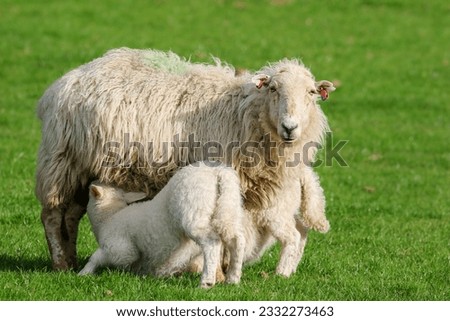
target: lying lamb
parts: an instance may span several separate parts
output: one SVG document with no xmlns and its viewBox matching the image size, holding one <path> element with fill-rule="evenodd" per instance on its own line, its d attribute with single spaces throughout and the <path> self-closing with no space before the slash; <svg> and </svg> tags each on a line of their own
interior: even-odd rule
<svg viewBox="0 0 450 321">
<path fill-rule="evenodd" d="M 226 278 L 227 283 L 238 283 L 240 280 L 243 260 L 254 258 L 257 245 L 262 252 L 271 237 L 261 235 L 251 228 L 250 219 L 244 214 L 239 179 L 235 171 L 224 166 L 210 167 L 201 162 L 179 170 L 163 189 L 150 201 L 128 204 L 144 197 L 145 193 L 127 193 L 120 189 L 98 183 L 91 183 L 88 215 L 99 246 L 79 275 L 92 274 L 99 267 L 108 265 L 129 269 L 134 272 L 142 274 L 150 273 L 159 276 L 171 275 L 183 269 L 193 257 L 203 253 L 205 263 L 203 269 L 200 287 L 212 287 L 216 282 L 216 268 L 220 265 L 222 243 L 230 253 L 230 263 Z"/>
</svg>

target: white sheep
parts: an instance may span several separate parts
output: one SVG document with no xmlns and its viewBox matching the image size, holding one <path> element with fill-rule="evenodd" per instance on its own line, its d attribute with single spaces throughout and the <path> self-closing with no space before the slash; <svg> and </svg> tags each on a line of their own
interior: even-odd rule
<svg viewBox="0 0 450 321">
<path fill-rule="evenodd" d="M 144 197 L 144 193 L 125 192 L 120 189 L 97 183 L 91 184 L 88 208 L 88 215 L 99 246 L 79 275 L 92 274 L 99 266 L 113 266 L 130 269 L 141 274 L 151 274 L 160 276 L 169 275 L 185 269 L 191 258 L 199 254 L 199 246 L 205 261 L 201 281 L 201 287 L 212 287 L 216 282 L 216 269 L 220 264 L 222 243 L 230 254 L 230 264 L 226 279 L 230 283 L 238 283 L 240 280 L 245 248 L 244 221 L 245 220 L 239 180 L 234 170 L 223 166 L 210 167 L 202 163 L 197 163 L 192 166 L 186 166 L 175 174 L 166 185 L 152 200 L 128 205 L 127 204 Z"/>
<path fill-rule="evenodd" d="M 314 160 L 316 148 L 303 149 L 312 142 L 320 143 L 328 127 L 326 119 L 317 102 L 319 96 L 326 97 L 334 88 L 329 81 L 316 82 L 308 69 L 296 60 L 284 60 L 267 66 L 253 74 L 247 73 L 236 78 L 231 66 L 195 64 L 185 61 L 174 54 L 150 50 L 136 50 L 124 48 L 110 51 L 103 56 L 69 72 L 47 89 L 38 104 L 38 115 L 42 121 L 42 140 L 39 151 L 36 179 L 36 194 L 42 205 L 41 217 L 45 230 L 54 269 L 76 268 L 76 241 L 79 221 L 86 209 L 89 183 L 95 179 L 118 186 L 126 190 L 141 191 L 152 197 L 165 185 L 178 167 L 208 158 L 209 146 L 216 152 L 214 156 L 237 171 L 240 178 L 245 207 L 263 229 L 269 229 L 282 244 L 282 252 L 277 272 L 288 276 L 297 264 L 299 232 L 295 227 L 292 214 L 300 207 L 300 180 L 305 194 L 314 202 L 305 201 L 302 206 L 302 237 L 306 237 L 309 227 L 326 233 L 329 225 L 324 213 L 324 200 L 320 186 L 313 173 L 305 164 Z M 305 162 L 294 162 L 298 155 L 307 155 Z M 143 155 L 148 147 L 151 153 Z M 166 147 L 178 142 L 174 148 Z M 303 174 L 313 178 L 304 179 Z"/>
</svg>

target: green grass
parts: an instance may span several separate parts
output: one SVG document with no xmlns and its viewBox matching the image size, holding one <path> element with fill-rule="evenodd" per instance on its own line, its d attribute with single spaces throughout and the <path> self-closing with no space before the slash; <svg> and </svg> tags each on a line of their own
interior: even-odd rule
<svg viewBox="0 0 450 321">
<path fill-rule="evenodd" d="M 449 6 L 447 1 L 396 0 L 300 1 L 174 1 L 110 1 L 2 0 L 0 17 L 0 300 L 450 300 L 450 180 L 449 117 L 450 49 Z M 40 207 L 33 194 L 36 155 L 40 137 L 40 125 L 35 115 L 36 101 L 50 83 L 67 71 L 100 55 L 110 48 L 121 47 L 169 49 L 194 61 L 208 61 L 210 53 L 238 67 L 254 69 L 284 57 L 299 57 L 310 67 L 318 79 L 331 79 L 340 85 L 323 107 L 332 128 L 334 141 L 349 140 L 341 152 L 349 167 L 336 165 L 318 168 L 327 199 L 327 213 L 333 229 L 326 235 L 311 232 L 303 259 L 296 274 L 287 279 L 274 275 L 278 254 L 278 246 L 266 253 L 261 261 L 244 269 L 242 282 L 239 286 L 220 285 L 208 291 L 197 289 L 199 278 L 196 274 L 167 279 L 143 278 L 112 270 L 105 270 L 97 276 L 80 278 L 74 272 L 52 273 L 43 230 L 39 217 Z M 96 247 L 86 217 L 80 227 L 79 254 L 83 264 Z"/>
</svg>

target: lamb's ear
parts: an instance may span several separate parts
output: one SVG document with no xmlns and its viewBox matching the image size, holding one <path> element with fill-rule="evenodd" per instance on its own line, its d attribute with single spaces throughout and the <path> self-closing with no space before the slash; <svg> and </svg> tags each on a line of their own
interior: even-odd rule
<svg viewBox="0 0 450 321">
<path fill-rule="evenodd" d="M 332 82 L 326 80 L 322 80 L 315 83 L 315 85 L 316 89 L 320 95 L 322 100 L 325 100 L 329 98 L 329 93 L 335 90 L 336 89 L 333 84 Z"/>
<path fill-rule="evenodd" d="M 90 187 L 90 194 L 93 198 L 98 199 L 102 196 L 102 188 L 100 186 L 92 185 Z"/>
<path fill-rule="evenodd" d="M 129 204 L 143 199 L 147 197 L 147 194 L 142 192 L 126 192 L 125 194 L 124 192 L 124 197 L 127 204 Z"/>
<path fill-rule="evenodd" d="M 268 86 L 268 85 L 270 82 L 271 78 L 269 75 L 263 74 L 258 74 L 254 76 L 253 76 L 251 80 L 256 86 L 259 89 L 263 87 L 261 86 Z"/>
</svg>

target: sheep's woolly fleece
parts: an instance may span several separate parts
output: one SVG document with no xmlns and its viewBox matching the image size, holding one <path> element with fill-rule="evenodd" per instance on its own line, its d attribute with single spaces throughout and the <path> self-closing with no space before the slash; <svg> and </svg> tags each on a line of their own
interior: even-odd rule
<svg viewBox="0 0 450 321">
<path fill-rule="evenodd" d="M 297 177 L 299 181 L 302 173 L 315 175 L 303 164 L 291 167 L 286 164 L 303 152 L 302 148 L 312 142 L 321 143 L 328 125 L 325 117 L 317 102 L 324 85 L 333 90 L 329 82 L 315 82 L 311 72 L 297 60 L 284 60 L 267 65 L 257 72 L 236 76 L 233 67 L 216 61 L 213 65 L 192 63 L 173 54 L 152 50 L 139 50 L 122 48 L 109 51 L 105 55 L 71 71 L 53 83 L 46 91 L 38 103 L 37 113 L 42 122 L 42 140 L 39 150 L 36 178 L 36 194 L 43 207 L 42 217 L 53 261 L 64 260 L 64 249 L 62 232 L 69 235 L 68 247 L 73 247 L 76 241 L 77 222 L 86 209 L 89 182 L 95 179 L 118 186 L 129 191 L 144 191 L 151 198 L 163 187 L 178 168 L 204 159 L 203 147 L 212 142 L 221 147 L 224 154 L 221 161 L 237 170 L 240 179 L 246 208 L 256 213 L 272 206 L 276 202 L 286 178 Z M 327 221 L 323 212 L 312 209 L 306 212 L 318 214 L 304 222 L 312 222 L 312 228 L 327 229 Z M 255 86 L 255 75 L 265 75 L 269 81 Z M 188 142 L 188 148 L 166 148 L 177 142 Z M 307 163 L 314 160 L 316 148 L 309 148 Z M 321 192 L 317 179 L 311 179 L 314 185 L 311 190 L 315 193 Z"/>
<path fill-rule="evenodd" d="M 248 77 L 234 77 L 234 71 L 230 66 L 194 64 L 188 62 L 171 53 L 148 50 L 117 49 L 109 52 L 104 56 L 68 73 L 50 87 L 39 102 L 38 114 L 43 123 L 43 135 L 39 156 L 37 194 L 42 203 L 54 208 L 71 200 L 78 189 L 86 186 L 92 177 L 123 187 L 128 190 L 143 190 L 152 196 L 163 187 L 178 165 L 200 160 L 202 150 L 188 153 L 184 147 L 177 156 L 161 142 L 172 143 L 176 134 L 179 141 L 188 142 L 190 134 L 194 134 L 197 142 L 203 143 L 214 141 L 225 147 L 234 142 L 260 141 L 267 132 L 273 134 L 273 127 L 270 123 L 267 107 L 261 100 L 260 93 L 254 89 Z M 301 146 L 309 142 L 321 142 L 328 124 L 320 109 L 313 105 L 305 119 L 310 121 L 296 145 Z M 255 183 L 244 185 L 244 189 L 258 184 L 259 179 L 264 179 L 267 193 L 275 186 L 280 175 L 276 175 L 284 165 L 282 159 L 277 169 L 259 164 L 253 168 L 238 170 Z M 117 155 L 126 157 L 124 137 L 132 143 L 139 142 L 146 148 L 152 143 L 152 155 L 137 155 L 137 150 L 133 148 L 127 164 L 119 163 L 114 166 L 101 166 L 119 159 L 109 159 L 110 154 L 104 154 L 106 143 L 119 142 Z M 313 81 L 310 72 L 295 60 L 277 63 L 262 69 L 262 73 L 275 75 L 282 70 L 289 70 Z M 268 198 L 259 190 L 254 201 L 266 205 Z M 165 166 L 157 168 L 146 166 L 148 161 Z M 292 152 L 298 152 L 297 148 L 288 148 Z M 233 159 L 223 159 L 227 163 L 231 163 Z M 276 161 L 279 155 L 273 155 Z"/>
</svg>

